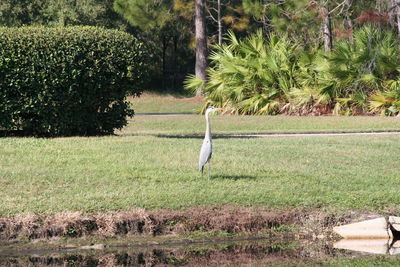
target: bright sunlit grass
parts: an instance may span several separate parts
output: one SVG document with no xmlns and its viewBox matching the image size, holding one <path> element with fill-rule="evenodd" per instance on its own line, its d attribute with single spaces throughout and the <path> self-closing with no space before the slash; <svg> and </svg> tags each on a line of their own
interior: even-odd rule
<svg viewBox="0 0 400 267">
<path fill-rule="evenodd" d="M 397 160 L 400 149 L 400 136 L 396 135 L 373 136 L 301 137 L 278 137 L 243 139 L 223 138 L 214 140 L 214 153 L 212 179 L 202 178 L 197 170 L 197 158 L 202 139 L 192 138 L 121 137 L 66 138 L 46 139 L 22 138 L 0 138 L 0 200 L 0 217 L 28 211 L 46 214 L 67 210 L 91 212 L 126 209 L 136 206 L 152 209 L 167 208 L 177 209 L 186 206 L 231 203 L 242 205 L 260 205 L 273 208 L 312 207 L 327 207 L 339 210 L 355 209 L 384 211 L 390 208 L 399 211 L 400 197 L 397 191 L 400 186 L 400 169 Z"/>
<path fill-rule="evenodd" d="M 29 212 L 48 214 L 64 211 L 96 212 L 128 209 L 135 206 L 151 209 L 171 208 L 176 209 L 189 206 L 232 203 L 249 206 L 254 205 L 280 209 L 324 207 L 337 210 L 359 209 L 381 211 L 399 211 L 400 196 L 397 192 L 400 185 L 400 168 L 397 162 L 400 145 L 400 135 L 313 137 L 224 138 L 214 139 L 213 168 L 211 181 L 197 171 L 198 155 L 204 132 L 205 124 L 203 115 L 186 115 L 182 116 L 135 116 L 123 130 L 117 132 L 117 136 L 85 138 L 81 137 L 48 139 L 26 138 L 0 138 L 0 216 Z M 314 132 L 386 131 L 400 130 L 400 119 L 384 117 L 335 117 L 240 116 L 219 115 L 211 117 L 213 134 L 243 133 Z M 171 113 L 187 112 L 202 102 L 172 97 L 145 95 L 136 105 L 138 113 L 162 112 Z M 198 134 L 200 138 L 178 136 Z M 146 134 L 159 135 L 165 137 L 141 136 Z"/>
<path fill-rule="evenodd" d="M 289 132 L 341 132 L 364 131 L 400 131 L 400 119 L 395 117 L 386 117 L 358 116 L 354 117 L 334 116 L 312 117 L 284 116 L 246 116 L 219 115 L 211 117 L 211 121 L 213 133 L 217 134 L 240 133 L 266 133 Z M 200 115 L 186 115 L 182 116 L 135 116 L 123 130 L 117 134 L 127 135 L 144 134 L 168 134 L 172 135 L 187 134 L 204 134 L 205 128 L 205 124 L 204 117 Z"/>
<path fill-rule="evenodd" d="M 204 99 L 197 97 L 189 97 L 173 95 L 169 94 L 163 95 L 154 93 L 146 92 L 138 98 L 130 98 L 129 100 L 131 103 L 134 110 L 136 114 L 151 113 L 198 113 L 201 107 L 204 103 Z"/>
</svg>

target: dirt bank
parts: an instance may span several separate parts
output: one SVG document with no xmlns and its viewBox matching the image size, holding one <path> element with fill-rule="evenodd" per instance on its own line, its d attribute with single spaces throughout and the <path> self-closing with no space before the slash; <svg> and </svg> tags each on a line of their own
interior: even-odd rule
<svg viewBox="0 0 400 267">
<path fill-rule="evenodd" d="M 89 215 L 78 212 L 68 212 L 47 216 L 43 216 L 32 214 L 24 214 L 6 218 L 0 218 L 0 240 L 5 241 L 23 239 L 32 240 L 59 237 L 82 237 L 91 236 L 103 238 L 138 235 L 149 235 L 156 236 L 189 234 L 196 231 L 208 232 L 219 231 L 230 233 L 238 233 L 255 234 L 281 228 L 281 226 L 293 226 L 298 229 L 297 234 L 309 237 L 329 237 L 332 226 L 356 220 L 375 217 L 377 215 L 357 212 L 352 212 L 342 215 L 336 215 L 332 213 L 315 210 L 302 210 L 274 211 L 261 208 L 242 207 L 231 205 L 200 207 L 193 207 L 178 211 L 168 210 L 148 211 L 138 208 L 134 208 L 128 211 L 119 211 Z"/>
</svg>

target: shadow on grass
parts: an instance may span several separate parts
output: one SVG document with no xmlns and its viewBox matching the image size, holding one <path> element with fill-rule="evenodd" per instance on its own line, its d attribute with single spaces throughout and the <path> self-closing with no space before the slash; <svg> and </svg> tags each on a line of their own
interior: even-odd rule
<svg viewBox="0 0 400 267">
<path fill-rule="evenodd" d="M 54 135 L 43 133 L 39 134 L 28 132 L 26 132 L 22 130 L 0 130 L 0 138 L 15 137 L 29 137 L 44 138 L 48 138 L 69 137 L 94 137 L 113 136 L 117 136 L 116 134 L 108 133 L 96 133 L 84 135 L 82 134 L 59 135 Z"/>
<path fill-rule="evenodd" d="M 200 135 L 196 134 L 180 135 L 170 135 L 156 134 L 153 136 L 161 138 L 185 139 L 202 139 L 204 138 L 204 134 Z M 261 138 L 258 136 L 245 136 L 227 135 L 214 135 L 213 134 L 212 139 L 244 139 L 257 138 Z"/>
<path fill-rule="evenodd" d="M 144 92 L 142 93 L 148 93 L 160 96 L 164 96 L 164 97 L 168 96 L 172 96 L 176 98 L 189 98 L 194 97 L 193 93 L 190 92 L 182 88 L 173 88 L 175 89 L 167 88 L 168 89 L 163 88 L 157 89 L 159 88 L 155 88 L 151 90 L 147 90 Z"/>
<path fill-rule="evenodd" d="M 4 130 L 0 129 L 0 137 L 24 137 L 28 136 L 24 131 L 20 130 Z"/>
<path fill-rule="evenodd" d="M 246 179 L 249 180 L 254 180 L 258 177 L 251 175 L 226 175 L 216 174 L 218 175 L 213 175 L 212 174 L 211 179 L 219 179 L 234 180 L 234 181 Z"/>
</svg>

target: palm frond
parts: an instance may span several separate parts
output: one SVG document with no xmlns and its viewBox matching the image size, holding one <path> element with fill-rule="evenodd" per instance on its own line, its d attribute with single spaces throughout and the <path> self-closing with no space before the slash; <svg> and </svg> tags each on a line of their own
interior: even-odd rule
<svg viewBox="0 0 400 267">
<path fill-rule="evenodd" d="M 201 79 L 192 74 L 191 74 L 185 79 L 184 84 L 184 89 L 192 93 L 194 93 L 198 90 L 204 88 L 205 84 L 204 80 Z"/>
</svg>

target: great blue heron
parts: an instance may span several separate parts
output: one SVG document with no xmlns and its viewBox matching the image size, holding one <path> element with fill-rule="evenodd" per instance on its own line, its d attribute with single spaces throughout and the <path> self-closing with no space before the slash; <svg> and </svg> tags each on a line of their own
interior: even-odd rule
<svg viewBox="0 0 400 267">
<path fill-rule="evenodd" d="M 205 113 L 206 125 L 206 129 L 205 136 L 201 149 L 199 159 L 199 172 L 200 170 L 203 176 L 204 165 L 208 162 L 209 166 L 209 170 L 208 177 L 210 179 L 211 166 L 210 159 L 211 161 L 212 151 L 212 143 L 211 128 L 209 116 L 210 113 L 213 112 L 220 110 L 221 109 L 217 108 L 211 106 L 209 107 L 208 107 Z"/>
</svg>

